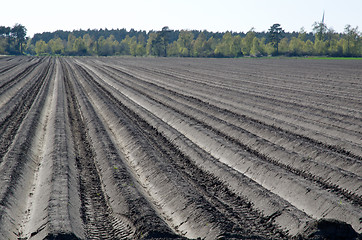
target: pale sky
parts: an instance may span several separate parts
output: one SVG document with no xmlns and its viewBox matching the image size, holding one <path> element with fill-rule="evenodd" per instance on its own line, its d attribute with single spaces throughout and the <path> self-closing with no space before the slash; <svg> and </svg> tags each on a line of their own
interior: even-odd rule
<svg viewBox="0 0 362 240">
<path fill-rule="evenodd" d="M 353 27 L 359 26 L 359 31 L 362 31 L 362 0 L 248 0 L 136 0 L 99 0 L 95 1 L 75 0 L 60 0 L 56 1 L 44 0 L 21 0 L 13 1 L 3 0 L 0 6 L 0 26 L 13 26 L 16 22 L 24 25 L 28 30 L 28 36 L 32 37 L 34 33 L 40 33 L 47 31 L 83 29 L 83 30 L 104 28 L 111 29 L 122 28 L 140 30 L 161 30 L 162 27 L 167 26 L 171 29 L 207 30 L 217 32 L 231 31 L 238 32 L 246 32 L 254 27 L 257 32 L 266 31 L 275 23 L 279 23 L 286 32 L 299 31 L 302 26 L 308 32 L 312 31 L 312 24 L 316 21 L 320 21 L 325 10 L 325 24 L 338 32 L 343 32 L 345 25 L 349 23 Z"/>
</svg>

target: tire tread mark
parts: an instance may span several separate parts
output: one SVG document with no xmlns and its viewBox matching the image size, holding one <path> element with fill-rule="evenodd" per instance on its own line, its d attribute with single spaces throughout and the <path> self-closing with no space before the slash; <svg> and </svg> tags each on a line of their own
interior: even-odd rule
<svg viewBox="0 0 362 240">
<path fill-rule="evenodd" d="M 44 79 L 49 71 L 51 66 L 49 63 L 40 73 L 36 75 L 36 79 L 35 83 L 31 85 L 29 89 L 24 93 L 20 100 L 3 120 L 0 124 L 0 164 L 3 157 L 7 151 L 16 135 L 16 133 L 22 122 L 24 118 L 29 111 L 43 83 Z"/>
<path fill-rule="evenodd" d="M 300 134 L 292 132 L 288 130 L 272 125 L 263 122 L 245 115 L 239 114 L 231 111 L 227 109 L 220 108 L 216 106 L 202 100 L 198 98 L 182 94 L 178 92 L 173 91 L 164 87 L 148 82 L 148 84 L 155 86 L 163 90 L 171 93 L 183 98 L 188 99 L 194 101 L 211 108 L 215 109 L 220 112 L 227 114 L 231 116 L 236 117 L 243 121 L 247 121 L 252 122 L 261 126 L 270 128 L 279 133 L 288 136 L 292 136 L 310 143 L 311 145 L 315 145 L 323 149 L 327 149 L 334 152 L 357 160 L 362 162 L 362 156 L 354 154 L 347 150 L 335 145 L 327 144 Z M 133 75 L 111 66 L 104 66 L 107 68 L 127 76 L 135 80 L 144 81 Z M 164 75 L 175 78 L 179 78 L 171 74 L 165 73 L 161 73 Z"/>
<path fill-rule="evenodd" d="M 237 139 L 228 135 L 209 125 L 208 124 L 182 112 L 174 108 L 168 104 L 160 101 L 156 99 L 146 92 L 142 92 L 142 94 L 152 100 L 159 104 L 171 109 L 175 112 L 185 117 L 190 119 L 198 124 L 202 125 L 202 126 L 227 140 L 227 141 L 236 145 L 252 154 L 260 159 L 264 161 L 269 162 L 294 174 L 301 176 L 306 179 L 310 181 L 314 182 L 321 186 L 322 188 L 327 189 L 336 194 L 342 197 L 346 200 L 358 206 L 362 206 L 362 201 L 361 197 L 354 193 L 347 190 L 340 188 L 337 184 L 329 183 L 320 177 L 312 174 L 303 170 L 298 169 L 292 166 L 282 163 L 267 156 L 251 148 Z M 110 67 L 127 76 L 138 81 L 144 81 L 128 73 L 126 73 L 116 68 Z M 186 98 L 190 98 L 194 99 L 193 97 L 183 96 Z M 175 94 L 182 95 L 181 94 L 174 92 L 171 94 Z M 133 89 L 133 87 L 129 85 L 126 86 Z M 201 100 L 197 99 L 201 102 L 209 105 Z M 227 109 L 225 112 L 230 113 Z M 250 120 L 255 120 L 253 119 L 247 119 Z M 260 123 L 260 124 L 267 125 L 262 123 Z M 360 156 L 355 156 L 360 158 Z"/>
<path fill-rule="evenodd" d="M 87 239 L 128 239 L 132 234 L 132 229 L 131 229 L 121 221 L 117 219 L 112 215 L 112 211 L 106 199 L 107 199 L 103 191 L 99 172 L 94 162 L 94 158 L 95 154 L 90 142 L 90 139 L 86 131 L 86 129 L 75 94 L 73 87 L 70 81 L 69 72 L 63 64 L 63 70 L 65 74 L 65 82 L 67 98 L 68 100 L 69 120 L 73 134 L 73 139 L 75 146 L 76 162 L 79 173 L 79 177 L 81 197 L 81 215 L 86 227 Z"/>
<path fill-rule="evenodd" d="M 208 195 L 205 199 L 207 201 L 228 219 L 229 217 L 234 219 L 234 224 L 229 223 L 229 231 L 232 229 L 232 233 L 225 231 L 221 237 L 230 238 L 255 239 L 255 238 L 268 239 L 272 236 L 273 239 L 287 239 L 286 234 L 279 229 L 258 212 L 252 208 L 252 204 L 231 192 L 226 186 L 215 177 L 205 172 L 192 163 L 193 162 L 177 148 L 170 143 L 165 136 L 150 125 L 138 115 L 118 100 L 107 90 L 94 80 L 92 76 L 88 73 L 82 67 L 78 65 L 79 69 L 91 79 L 97 87 L 101 89 L 110 100 L 121 109 L 130 119 L 134 119 L 134 122 L 140 130 L 141 133 L 146 132 L 143 136 L 152 146 L 156 150 L 160 152 L 172 167 L 176 168 L 198 191 Z M 252 229 L 247 229 L 240 224 L 240 222 L 247 222 Z M 239 212 L 234 214 L 234 211 Z M 213 196 L 214 193 L 217 197 Z"/>
</svg>

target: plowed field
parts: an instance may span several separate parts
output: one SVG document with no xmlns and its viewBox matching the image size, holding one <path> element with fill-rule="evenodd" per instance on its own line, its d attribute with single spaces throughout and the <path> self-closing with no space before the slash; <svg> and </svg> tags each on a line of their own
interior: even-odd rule
<svg viewBox="0 0 362 240">
<path fill-rule="evenodd" d="M 166 58 L 69 58 L 1 57 L 0 62 L 0 239 L 138 239 L 142 238 L 267 239 L 311 238 L 320 235 L 355 239 L 362 231 L 362 61 L 349 60 L 257 59 L 188 59 Z"/>
</svg>

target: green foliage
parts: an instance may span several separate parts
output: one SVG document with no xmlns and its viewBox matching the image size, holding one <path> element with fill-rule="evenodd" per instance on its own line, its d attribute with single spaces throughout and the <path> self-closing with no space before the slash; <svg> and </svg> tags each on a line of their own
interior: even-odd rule
<svg viewBox="0 0 362 240">
<path fill-rule="evenodd" d="M 304 42 L 307 40 L 307 34 L 303 26 L 300 30 L 300 32 L 298 34 L 298 39 L 299 39 Z"/>
<path fill-rule="evenodd" d="M 143 31 L 125 30 L 93 30 L 68 32 L 66 36 L 63 31 L 56 31 L 59 36 L 52 33 L 45 34 L 47 41 L 40 39 L 35 41 L 31 39 L 20 44 L 16 36 L 22 36 L 21 34 L 12 36 L 12 28 L 0 27 L 0 54 L 12 53 L 21 51 L 20 46 L 24 46 L 26 54 L 48 55 L 88 55 L 111 56 L 116 55 L 194 57 L 233 57 L 249 56 L 258 57 L 282 54 L 288 56 L 331 56 L 335 57 L 362 56 L 362 39 L 357 27 L 347 25 L 343 34 L 337 33 L 331 28 L 327 28 L 322 21 L 322 25 L 316 22 L 315 35 L 305 32 L 304 27 L 299 32 L 285 33 L 279 24 L 272 25 L 267 33 L 258 33 L 251 29 L 247 34 L 230 32 L 217 33 L 183 30 L 171 30 L 166 26 L 160 31 L 151 31 L 147 33 Z M 37 40 L 40 35 L 36 35 Z"/>
<path fill-rule="evenodd" d="M 339 41 L 335 39 L 332 39 L 330 42 L 328 50 L 330 56 L 336 57 L 340 57 L 343 56 L 343 42 L 344 40 L 342 39 Z"/>
<path fill-rule="evenodd" d="M 51 39 L 48 43 L 48 47 L 49 45 L 52 54 L 55 55 L 60 55 L 64 53 L 64 46 L 62 40 L 59 38 L 55 38 L 57 39 Z"/>
<path fill-rule="evenodd" d="M 4 54 L 8 51 L 6 51 L 7 47 L 8 44 L 6 39 L 4 38 L 0 38 L 0 54 Z"/>
<path fill-rule="evenodd" d="M 74 55 L 73 51 L 74 47 L 74 43 L 76 39 L 76 38 L 73 34 L 69 34 L 68 36 L 68 40 L 66 45 L 66 49 L 67 55 Z"/>
<path fill-rule="evenodd" d="M 14 24 L 13 28 L 2 26 L 0 26 L 0 54 L 12 54 L 19 55 L 23 54 L 24 46 L 26 42 L 26 34 L 27 30 L 24 25 L 18 24 Z"/>
<path fill-rule="evenodd" d="M 265 38 L 264 38 L 260 40 L 256 37 L 255 36 L 252 43 L 252 47 L 250 51 L 250 55 L 255 57 L 259 57 L 264 55 L 266 51 L 265 50 Z"/>
<path fill-rule="evenodd" d="M 105 37 L 101 37 L 98 39 L 97 46 L 97 54 L 100 56 L 109 56 L 113 55 L 113 49 L 112 47 L 113 39 L 110 35 L 110 37 L 106 39 L 103 38 Z"/>
<path fill-rule="evenodd" d="M 152 35 L 147 43 L 147 49 L 146 51 L 149 55 L 162 56 L 166 57 L 167 55 L 168 35 L 168 34 L 170 31 L 168 27 L 166 26 L 167 27 L 163 27 L 162 30 Z"/>
<path fill-rule="evenodd" d="M 82 56 L 87 55 L 87 49 L 84 42 L 82 38 L 78 37 L 80 38 L 76 38 L 73 45 L 73 50 L 71 51 L 75 54 L 74 55 Z"/>
<path fill-rule="evenodd" d="M 315 34 L 317 40 L 321 41 L 325 39 L 326 34 L 328 30 L 327 25 L 322 21 L 320 22 L 314 22 L 313 27 L 313 31 Z"/>
<path fill-rule="evenodd" d="M 89 34 L 85 34 L 83 37 L 83 42 L 85 47 L 87 51 L 87 54 L 90 55 L 95 55 L 96 51 L 96 45 L 92 38 L 91 38 Z"/>
<path fill-rule="evenodd" d="M 230 32 L 226 32 L 228 33 L 225 33 L 222 39 L 216 46 L 215 51 L 214 49 L 215 56 L 220 57 L 234 57 L 234 54 L 231 49 L 233 44 L 233 37 Z"/>
<path fill-rule="evenodd" d="M 328 50 L 327 42 L 322 40 L 316 39 L 314 43 L 314 52 L 313 50 L 314 55 L 319 55 L 317 56 L 326 55 L 327 53 L 327 48 Z"/>
<path fill-rule="evenodd" d="M 19 24 L 15 24 L 13 28 L 11 30 L 11 34 L 14 39 L 16 50 L 19 54 L 22 54 L 23 52 L 23 43 L 24 45 L 26 38 L 25 40 L 27 30 L 24 25 Z"/>
<path fill-rule="evenodd" d="M 250 55 L 251 47 L 252 49 L 253 40 L 256 36 L 254 31 L 249 31 L 246 36 L 246 37 L 242 39 L 242 43 L 241 50 L 244 56 L 245 55 Z"/>
<path fill-rule="evenodd" d="M 344 30 L 346 42 L 346 47 L 344 48 L 345 50 L 343 51 L 345 56 L 356 56 L 360 52 L 361 44 L 361 38 L 359 35 L 358 31 L 358 27 L 352 28 L 350 24 L 346 25 Z"/>
<path fill-rule="evenodd" d="M 177 41 L 178 47 L 179 56 L 186 57 L 190 57 L 191 55 L 192 44 L 193 42 L 194 36 L 191 31 L 186 31 L 182 30 L 179 35 L 179 37 Z"/>
<path fill-rule="evenodd" d="M 284 30 L 280 27 L 280 24 L 276 23 L 277 24 L 273 24 L 268 31 L 268 34 L 269 40 L 275 48 L 276 50 L 276 55 L 279 55 L 279 43 L 280 43 L 282 39 L 284 34 Z M 285 52 L 284 50 L 285 47 L 283 43 L 283 47 L 282 52 L 286 53 Z"/>
<path fill-rule="evenodd" d="M 194 41 L 193 46 L 192 52 L 192 56 L 197 57 L 206 57 L 205 50 L 206 38 L 204 33 L 200 33 L 196 40 Z"/>
<path fill-rule="evenodd" d="M 308 40 L 307 40 L 304 45 L 303 50 L 303 54 L 305 55 L 309 55 L 309 56 L 313 55 L 314 45 L 312 41 Z"/>
<path fill-rule="evenodd" d="M 283 54 L 283 55 L 287 55 L 288 53 L 289 46 L 288 39 L 286 38 L 284 38 L 280 40 L 280 42 L 276 48 L 276 55 Z M 274 46 L 275 48 L 275 44 L 273 44 Z"/>
<path fill-rule="evenodd" d="M 153 47 L 155 40 L 157 36 L 157 35 L 158 34 L 153 32 L 149 34 L 149 37 L 147 41 L 146 50 L 146 54 L 149 55 L 153 55 L 154 53 Z"/>
<path fill-rule="evenodd" d="M 167 48 L 167 52 L 168 56 L 175 57 L 175 56 L 179 56 L 178 49 L 178 45 L 176 41 L 175 41 L 172 43 L 168 44 Z M 150 55 L 147 51 L 146 49 L 146 55 Z"/>
<path fill-rule="evenodd" d="M 303 47 L 304 43 L 301 39 L 302 38 L 297 38 L 293 37 L 289 43 L 289 54 L 293 56 L 298 56 L 302 55 L 303 51 Z"/>
<path fill-rule="evenodd" d="M 47 43 L 44 42 L 46 41 L 41 40 L 37 42 L 36 41 L 35 50 L 35 51 L 38 56 L 45 55 L 49 54 L 49 47 Z"/>
<path fill-rule="evenodd" d="M 232 42 L 232 46 L 231 44 L 230 50 L 233 54 L 234 57 L 239 57 L 243 55 L 241 48 L 242 46 L 242 39 L 240 35 L 236 35 L 238 36 L 234 36 Z"/>
<path fill-rule="evenodd" d="M 270 56 L 275 52 L 274 45 L 273 47 L 272 43 L 267 43 L 265 46 L 265 51 L 268 56 Z"/>
</svg>

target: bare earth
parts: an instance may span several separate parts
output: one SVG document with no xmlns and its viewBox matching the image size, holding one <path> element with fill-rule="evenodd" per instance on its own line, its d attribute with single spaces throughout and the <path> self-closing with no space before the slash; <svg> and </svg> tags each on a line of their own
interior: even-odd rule
<svg viewBox="0 0 362 240">
<path fill-rule="evenodd" d="M 1 57 L 0 62 L 0 239 L 197 239 L 288 239 L 292 237 L 300 239 L 358 239 L 362 232 L 362 61 L 354 60 L 252 59 L 111 58 L 83 57 L 79 58 Z"/>
</svg>

